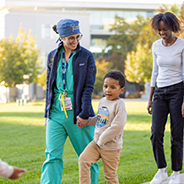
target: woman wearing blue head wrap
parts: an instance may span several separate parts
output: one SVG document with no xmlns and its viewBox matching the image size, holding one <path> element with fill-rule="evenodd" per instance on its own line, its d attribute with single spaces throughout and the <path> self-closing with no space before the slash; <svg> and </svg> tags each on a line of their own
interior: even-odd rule
<svg viewBox="0 0 184 184">
<path fill-rule="evenodd" d="M 80 46 L 79 41 L 82 37 L 79 27 L 79 22 L 76 20 L 66 19 L 62 19 L 53 28 L 55 32 L 59 34 L 59 38 L 58 41 L 60 41 L 58 48 L 50 52 L 48 56 L 47 67 L 47 78 L 46 101 L 45 113 L 46 123 L 46 151 L 45 149 L 46 160 L 43 165 L 42 168 L 41 184 L 60 184 L 61 182 L 63 170 L 63 151 L 65 142 L 68 136 L 78 157 L 80 155 L 88 143 L 93 139 L 94 131 L 94 127 L 88 126 L 79 129 L 76 124 L 76 117 L 80 118 L 80 121 L 86 122 L 88 118 L 94 116 L 94 112 L 91 103 L 92 94 L 94 86 L 96 71 L 95 61 L 92 53 L 86 49 Z M 98 164 L 96 163 L 91 166 L 91 180 L 93 184 L 98 184 Z"/>
</svg>

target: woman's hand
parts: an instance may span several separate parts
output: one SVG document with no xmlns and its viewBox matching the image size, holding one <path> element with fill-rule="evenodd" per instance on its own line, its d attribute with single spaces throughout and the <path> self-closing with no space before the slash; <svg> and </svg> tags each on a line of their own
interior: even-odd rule
<svg viewBox="0 0 184 184">
<path fill-rule="evenodd" d="M 46 128 L 47 122 L 47 118 L 45 118 L 45 130 Z"/>
<path fill-rule="evenodd" d="M 182 116 L 183 118 L 184 116 L 184 101 L 183 101 L 181 110 Z"/>
<path fill-rule="evenodd" d="M 88 122 L 88 118 L 87 120 L 85 119 L 83 119 L 78 116 L 77 117 L 77 126 L 78 128 L 82 128 L 86 126 Z"/>
<path fill-rule="evenodd" d="M 152 115 L 152 103 L 154 102 L 150 101 L 149 100 L 147 108 L 148 112 L 148 113 Z"/>
<path fill-rule="evenodd" d="M 148 112 L 148 113 L 152 115 L 152 103 L 153 105 L 152 98 L 154 93 L 155 87 L 151 87 L 150 90 L 150 94 L 147 108 Z"/>
</svg>

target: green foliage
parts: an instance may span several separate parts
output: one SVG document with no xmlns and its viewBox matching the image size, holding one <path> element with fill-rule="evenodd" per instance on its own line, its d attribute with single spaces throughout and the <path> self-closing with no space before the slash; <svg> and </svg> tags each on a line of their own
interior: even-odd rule
<svg viewBox="0 0 184 184">
<path fill-rule="evenodd" d="M 115 68 L 115 67 L 123 72 L 124 72 L 124 60 L 126 59 L 127 53 L 136 49 L 137 39 L 144 25 L 146 24 L 147 20 L 142 18 L 141 16 L 137 16 L 137 19 L 134 21 L 130 23 L 127 23 L 124 18 L 123 18 L 116 16 L 115 19 L 115 21 L 110 30 L 115 32 L 115 34 L 111 36 L 110 37 L 108 40 L 108 46 L 112 46 L 112 48 L 109 52 L 111 53 L 109 54 L 116 54 L 116 56 L 119 55 L 118 64 L 119 62 L 118 66 L 116 65 L 117 63 L 115 59 L 115 63 L 113 59 L 111 59 L 112 65 L 113 63 L 112 67 Z"/>
<path fill-rule="evenodd" d="M 141 32 L 138 38 L 138 44 L 140 44 L 145 47 L 149 50 L 153 49 L 152 48 L 152 44 L 157 40 L 161 38 L 160 37 L 157 33 L 153 31 L 151 27 L 150 21 L 150 19 L 144 27 L 143 27 Z"/>
<path fill-rule="evenodd" d="M 104 76 L 109 70 L 111 65 L 110 64 L 110 63 L 104 60 L 97 60 L 95 61 L 96 63 L 97 71 L 95 84 L 94 87 L 94 94 L 98 94 L 98 92 L 102 91 L 103 85 L 103 80 Z"/>
<path fill-rule="evenodd" d="M 150 21 L 150 19 L 146 19 L 146 24 L 143 26 L 141 31 L 137 39 L 137 43 L 135 51 L 128 52 L 127 54 L 127 58 L 125 62 L 125 74 L 126 78 L 129 82 L 133 82 L 138 83 L 142 85 L 147 81 L 150 81 L 151 77 L 152 65 L 152 50 L 151 50 L 153 42 L 160 38 L 159 37 L 151 28 Z"/>
<path fill-rule="evenodd" d="M 38 78 L 37 82 L 38 82 L 39 85 L 43 87 L 44 90 L 46 90 L 46 80 L 47 70 L 44 70 Z"/>
<path fill-rule="evenodd" d="M 122 71 L 124 74 L 124 61 L 122 59 L 121 55 L 117 53 L 112 53 L 112 55 L 110 57 L 106 58 L 105 58 L 110 64 L 110 69 L 114 69 Z"/>
<path fill-rule="evenodd" d="M 169 5 L 163 4 L 162 4 L 160 8 L 159 7 L 158 12 L 160 12 L 164 13 L 168 11 L 173 13 L 177 16 L 181 15 L 180 14 L 180 5 L 176 4 Z"/>
<path fill-rule="evenodd" d="M 127 52 L 128 52 L 135 49 L 135 46 L 137 42 L 137 39 L 141 31 L 145 24 L 146 24 L 147 20 L 146 20 L 140 16 L 137 16 L 137 19 L 134 21 L 130 23 L 127 23 L 124 18 L 123 18 L 116 16 L 115 18 L 115 22 L 112 26 L 110 30 L 115 32 L 115 35 L 110 36 L 109 40 L 108 41 L 108 45 L 111 45 L 112 47 L 111 53 L 116 53 L 121 54 L 125 59 L 126 57 Z"/>
<path fill-rule="evenodd" d="M 16 39 L 13 39 L 10 35 L 9 39 L 5 39 L 5 38 L 0 41 L 0 83 L 3 82 L 6 87 L 13 87 L 17 84 L 28 83 L 32 83 L 37 76 L 39 72 L 40 66 L 38 58 L 40 53 L 40 52 L 36 47 L 36 41 L 33 37 L 30 31 L 27 35 L 21 27 L 19 31 L 18 35 Z"/>
<path fill-rule="evenodd" d="M 127 54 L 127 59 L 125 62 L 125 73 L 126 79 L 130 82 L 134 82 L 142 84 L 147 81 L 150 81 L 151 77 L 152 63 L 152 56 L 151 49 L 148 49 L 147 43 L 144 47 L 140 44 L 138 44 L 137 47 L 136 51 L 133 51 Z"/>
<path fill-rule="evenodd" d="M 176 36 L 178 36 L 184 39 L 184 2 L 181 8 L 179 17 L 181 24 L 181 30 L 179 34 Z"/>
</svg>

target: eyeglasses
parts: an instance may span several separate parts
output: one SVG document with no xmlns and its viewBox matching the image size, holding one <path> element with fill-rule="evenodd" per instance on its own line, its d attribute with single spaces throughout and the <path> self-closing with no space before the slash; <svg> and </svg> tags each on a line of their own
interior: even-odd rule
<svg viewBox="0 0 184 184">
<path fill-rule="evenodd" d="M 80 34 L 76 36 L 77 37 L 71 36 L 67 37 L 68 41 L 71 43 L 75 41 L 76 38 L 77 42 L 79 42 L 83 36 L 84 35 Z"/>
</svg>

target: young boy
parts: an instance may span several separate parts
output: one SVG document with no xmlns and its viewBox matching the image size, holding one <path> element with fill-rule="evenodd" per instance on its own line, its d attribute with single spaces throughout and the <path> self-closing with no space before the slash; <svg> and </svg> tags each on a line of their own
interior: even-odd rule
<svg viewBox="0 0 184 184">
<path fill-rule="evenodd" d="M 91 184 L 90 175 L 90 165 L 96 163 L 101 157 L 103 164 L 105 177 L 108 183 L 119 184 L 117 173 L 118 164 L 119 164 L 122 147 L 123 140 L 122 139 L 123 131 L 126 121 L 127 115 L 123 99 L 119 98 L 119 95 L 124 92 L 125 86 L 125 77 L 121 72 L 117 70 L 113 70 L 108 72 L 104 77 L 103 82 L 103 92 L 105 97 L 100 100 L 98 108 L 98 115 L 94 117 L 89 118 L 87 124 L 82 124 L 80 121 L 80 117 L 77 117 L 77 127 L 81 128 L 87 125 L 91 125 L 95 126 L 96 124 L 95 131 L 94 140 L 86 147 L 82 153 L 79 158 L 79 184 Z"/>
</svg>

